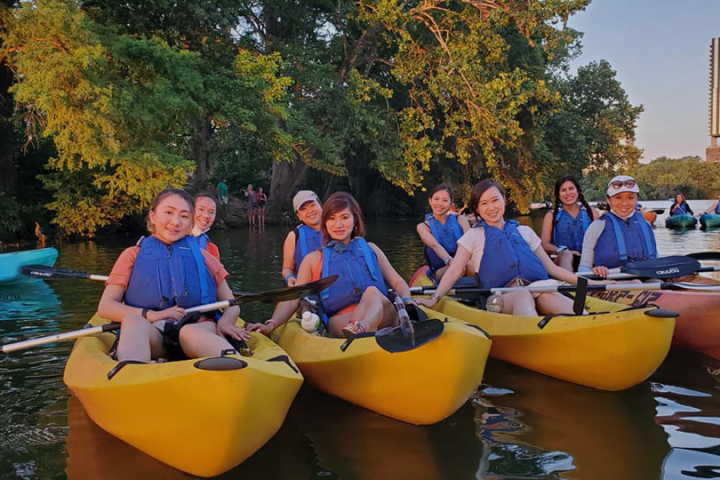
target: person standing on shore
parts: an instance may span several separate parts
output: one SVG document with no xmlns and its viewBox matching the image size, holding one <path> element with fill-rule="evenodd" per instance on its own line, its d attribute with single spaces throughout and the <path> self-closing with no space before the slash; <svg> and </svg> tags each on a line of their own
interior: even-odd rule
<svg viewBox="0 0 720 480">
<path fill-rule="evenodd" d="M 228 189 L 229 189 L 225 178 L 223 178 L 219 183 L 217 187 L 220 200 L 220 203 L 224 205 L 228 204 Z"/>
<path fill-rule="evenodd" d="M 256 223 L 255 218 L 257 207 L 257 200 L 256 193 L 253 188 L 253 184 L 248 184 L 247 188 L 245 191 L 245 195 L 247 203 L 248 213 L 248 217 L 249 224 L 252 228 Z"/>
</svg>

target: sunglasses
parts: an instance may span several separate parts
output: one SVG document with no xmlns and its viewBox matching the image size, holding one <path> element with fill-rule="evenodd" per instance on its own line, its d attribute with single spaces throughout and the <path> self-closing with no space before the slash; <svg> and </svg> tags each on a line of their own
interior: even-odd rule
<svg viewBox="0 0 720 480">
<path fill-rule="evenodd" d="M 628 179 L 630 180 L 620 181 L 614 181 L 609 183 L 608 186 L 613 188 L 613 189 L 617 190 L 623 187 L 624 186 L 628 188 L 632 188 L 636 185 L 636 181 L 633 179 Z"/>
</svg>

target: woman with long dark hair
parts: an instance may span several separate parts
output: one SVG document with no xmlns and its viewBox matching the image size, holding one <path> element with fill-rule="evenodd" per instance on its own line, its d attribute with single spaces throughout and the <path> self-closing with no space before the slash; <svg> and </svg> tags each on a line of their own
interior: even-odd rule
<svg viewBox="0 0 720 480">
<path fill-rule="evenodd" d="M 574 175 L 567 174 L 561 177 L 556 182 L 554 188 L 555 198 L 553 211 L 545 214 L 542 226 L 541 235 L 543 249 L 550 255 L 555 255 L 554 262 L 566 270 L 575 271 L 580 258 L 584 233 L 592 222 L 601 215 L 598 211 L 590 207 L 584 197 L 580 183 Z"/>
<path fill-rule="evenodd" d="M 518 225 L 514 220 L 504 221 L 506 201 L 504 189 L 497 182 L 487 179 L 476 184 L 472 191 L 471 204 L 474 212 L 482 219 L 459 240 L 455 261 L 448 269 L 430 299 L 418 299 L 417 303 L 432 308 L 460 277 L 464 266 L 470 262 L 481 286 L 485 288 L 525 285 L 540 282 L 547 283 L 550 276 L 571 284 L 577 284 L 577 276 L 555 264 L 543 250 L 540 239 L 530 227 Z M 500 312 L 508 314 L 530 316 L 541 314 L 573 313 L 573 301 L 557 292 L 543 293 L 532 293 L 526 289 L 503 294 Z"/>
<path fill-rule="evenodd" d="M 454 196 L 452 188 L 446 185 L 439 185 L 430 192 L 429 203 L 432 211 L 425 216 L 424 221 L 417 225 L 418 234 L 425 245 L 425 256 L 432 274 L 436 280 L 440 280 L 452 261 L 457 249 L 457 241 L 470 227 L 467 218 L 463 215 L 451 214 L 450 210 L 454 205 Z"/>
</svg>

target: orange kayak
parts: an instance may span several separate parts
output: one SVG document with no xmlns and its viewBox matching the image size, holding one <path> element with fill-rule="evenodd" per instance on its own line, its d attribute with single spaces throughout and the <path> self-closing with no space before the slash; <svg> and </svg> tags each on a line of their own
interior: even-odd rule
<svg viewBox="0 0 720 480">
<path fill-rule="evenodd" d="M 652 225 L 653 225 L 655 221 L 657 218 L 657 213 L 651 210 L 647 210 L 641 214 L 643 215 L 643 216 L 646 221 Z"/>
<path fill-rule="evenodd" d="M 591 295 L 614 302 L 635 306 L 647 304 L 655 304 L 662 308 L 673 310 L 679 314 L 677 320 L 672 343 L 673 348 L 694 350 L 720 360 L 720 295 L 712 292 L 682 291 L 658 291 L 595 292 Z M 689 280 L 693 283 L 714 284 L 720 284 L 718 280 L 695 275 Z"/>
</svg>

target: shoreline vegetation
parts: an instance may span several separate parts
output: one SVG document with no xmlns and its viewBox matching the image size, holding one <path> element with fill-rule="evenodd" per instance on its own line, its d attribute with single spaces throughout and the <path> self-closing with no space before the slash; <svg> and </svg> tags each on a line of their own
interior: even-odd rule
<svg viewBox="0 0 720 480">
<path fill-rule="evenodd" d="M 249 11 L 243 2 L 148 3 L 137 9 L 121 2 L 48 0 L 41 2 L 12 2 L 0 7 L 0 205 L 0 242 L 33 242 L 36 221 L 48 239 L 84 239 L 107 233 L 140 231 L 151 198 L 165 187 L 185 188 L 191 193 L 214 189 L 221 179 L 227 179 L 231 203 L 219 221 L 230 227 L 246 224 L 241 200 L 248 183 L 267 192 L 266 224 L 295 223 L 290 200 L 299 189 L 311 189 L 324 199 L 337 190 L 351 193 L 371 218 L 418 217 L 425 208 L 427 191 L 442 183 L 453 186 L 461 202 L 469 199 L 471 187 L 482 178 L 493 178 L 503 185 L 518 212 L 526 213 L 530 203 L 548 199 L 555 179 L 567 173 L 581 174 L 587 193 L 604 191 L 603 183 L 618 173 L 630 173 L 666 197 L 665 191 L 681 187 L 688 198 L 717 195 L 720 185 L 710 185 L 719 174 L 665 160 L 657 171 L 638 164 L 642 151 L 634 145 L 636 125 L 644 106 L 631 104 L 610 63 L 599 59 L 571 72 L 570 63 L 580 53 L 582 33 L 566 26 L 567 17 L 589 5 L 589 0 L 554 6 L 538 0 L 522 3 L 460 2 L 457 11 L 400 3 L 380 8 L 368 0 L 307 5 L 261 1 Z"/>
</svg>

